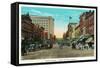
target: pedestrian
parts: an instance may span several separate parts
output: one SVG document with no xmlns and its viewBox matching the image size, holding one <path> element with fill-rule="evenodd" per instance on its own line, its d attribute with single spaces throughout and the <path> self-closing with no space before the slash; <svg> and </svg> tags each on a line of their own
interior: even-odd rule
<svg viewBox="0 0 100 68">
<path fill-rule="evenodd" d="M 85 47 L 88 51 L 89 47 L 88 42 L 87 44 L 86 42 Z"/>
</svg>

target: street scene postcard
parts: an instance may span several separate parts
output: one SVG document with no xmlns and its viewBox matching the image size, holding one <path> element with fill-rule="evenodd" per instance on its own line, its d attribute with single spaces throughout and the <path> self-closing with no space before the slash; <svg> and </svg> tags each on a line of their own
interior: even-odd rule
<svg viewBox="0 0 100 68">
<path fill-rule="evenodd" d="M 68 61 L 72 61 L 87 60 L 96 59 L 96 9 L 94 8 L 73 7 L 48 6 L 40 5 L 26 5 L 23 4 L 19 5 L 19 62 L 22 63 L 37 63 L 54 62 Z"/>
</svg>

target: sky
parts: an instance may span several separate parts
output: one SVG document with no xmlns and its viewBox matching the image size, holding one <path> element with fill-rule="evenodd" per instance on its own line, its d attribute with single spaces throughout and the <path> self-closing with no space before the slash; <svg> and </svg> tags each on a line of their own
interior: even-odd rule
<svg viewBox="0 0 100 68">
<path fill-rule="evenodd" d="M 30 7 L 22 6 L 21 9 L 21 14 L 25 14 L 29 13 L 29 15 L 45 16 L 52 16 L 54 19 L 54 34 L 55 34 L 57 38 L 62 38 L 63 36 L 63 32 L 64 34 L 67 30 L 68 29 L 67 26 L 69 23 L 70 22 L 75 23 L 79 23 L 79 16 L 84 12 L 88 11 L 90 10 L 76 9 L 60 8 L 52 8 L 44 7 L 46 8 L 42 7 Z M 71 19 L 68 18 L 71 17 Z"/>
</svg>

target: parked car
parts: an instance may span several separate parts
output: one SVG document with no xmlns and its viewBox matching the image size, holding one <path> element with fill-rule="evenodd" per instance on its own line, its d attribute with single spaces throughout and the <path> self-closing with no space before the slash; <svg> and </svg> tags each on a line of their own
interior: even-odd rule
<svg viewBox="0 0 100 68">
<path fill-rule="evenodd" d="M 28 49 L 29 51 L 30 52 L 35 50 L 36 46 L 35 44 L 30 44 Z"/>
</svg>

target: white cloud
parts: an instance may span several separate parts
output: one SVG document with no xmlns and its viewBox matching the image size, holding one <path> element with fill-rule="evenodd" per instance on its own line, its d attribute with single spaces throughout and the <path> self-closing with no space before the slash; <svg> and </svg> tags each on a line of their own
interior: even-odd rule
<svg viewBox="0 0 100 68">
<path fill-rule="evenodd" d="M 38 10 L 32 9 L 30 11 L 31 13 L 42 14 L 42 12 Z"/>
<path fill-rule="evenodd" d="M 52 14 L 44 12 L 43 15 L 46 16 L 55 16 Z"/>
<path fill-rule="evenodd" d="M 40 10 L 31 9 L 29 12 L 30 14 L 35 15 L 47 16 L 54 16 L 54 15 L 50 13 L 44 12 L 38 11 Z"/>
</svg>

